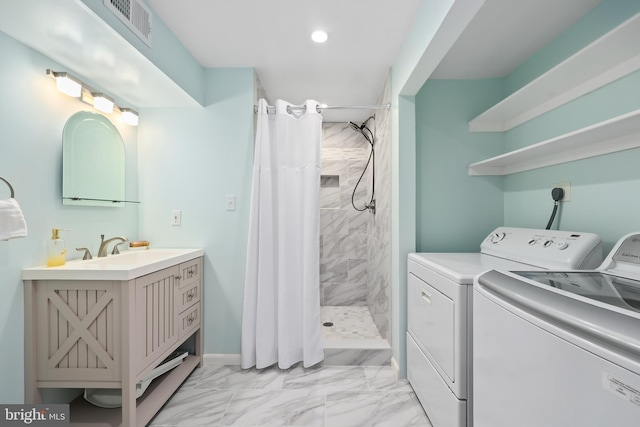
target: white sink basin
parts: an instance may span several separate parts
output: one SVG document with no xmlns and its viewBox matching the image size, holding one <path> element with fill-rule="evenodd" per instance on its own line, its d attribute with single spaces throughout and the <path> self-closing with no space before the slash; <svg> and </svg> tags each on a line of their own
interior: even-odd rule
<svg viewBox="0 0 640 427">
<path fill-rule="evenodd" d="M 150 250 L 127 251 L 120 254 L 89 260 L 79 260 L 69 261 L 65 265 L 56 267 L 48 267 L 44 266 L 22 269 L 22 280 L 130 280 L 198 257 L 204 254 L 203 249 L 148 249 Z"/>
</svg>

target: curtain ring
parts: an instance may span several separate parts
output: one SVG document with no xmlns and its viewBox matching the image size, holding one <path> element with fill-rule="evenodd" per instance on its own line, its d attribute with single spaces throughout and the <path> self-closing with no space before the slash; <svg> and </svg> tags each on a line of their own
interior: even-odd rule
<svg viewBox="0 0 640 427">
<path fill-rule="evenodd" d="M 15 192 L 14 194 L 14 190 L 12 186 L 9 182 L 9 181 L 1 177 L 0 176 L 0 180 L 4 181 L 9 188 L 10 190 L 10 197 L 13 198 L 14 198 Z"/>
<path fill-rule="evenodd" d="M 306 112 L 307 108 L 306 103 L 305 105 L 298 107 L 299 106 L 292 107 L 291 105 L 287 105 L 286 110 L 287 113 L 289 114 L 293 114 L 293 109 L 300 109 L 304 113 Z"/>
</svg>

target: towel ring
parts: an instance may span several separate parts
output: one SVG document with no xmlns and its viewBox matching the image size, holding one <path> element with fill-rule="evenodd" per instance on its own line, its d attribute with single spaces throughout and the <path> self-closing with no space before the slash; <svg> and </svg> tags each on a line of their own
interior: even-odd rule
<svg viewBox="0 0 640 427">
<path fill-rule="evenodd" d="M 14 198 L 14 190 L 11 184 L 5 179 L 1 177 L 0 176 L 0 180 L 4 181 L 6 183 L 10 190 L 10 197 L 13 198 Z"/>
</svg>

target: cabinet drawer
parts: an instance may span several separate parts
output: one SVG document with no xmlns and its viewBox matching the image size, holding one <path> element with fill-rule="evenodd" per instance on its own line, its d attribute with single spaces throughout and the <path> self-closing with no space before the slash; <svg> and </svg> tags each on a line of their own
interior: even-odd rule
<svg viewBox="0 0 640 427">
<path fill-rule="evenodd" d="M 196 303 L 200 301 L 201 297 L 200 293 L 201 291 L 201 287 L 199 282 L 192 283 L 188 286 L 178 287 L 177 292 L 175 303 L 176 303 L 175 312 L 179 314 Z"/>
<path fill-rule="evenodd" d="M 434 426 L 447 426 L 466 427 L 468 423 L 467 414 L 467 401 L 457 399 L 437 371 L 412 338 L 411 334 L 407 332 L 407 378 L 426 413 Z"/>
<path fill-rule="evenodd" d="M 180 338 L 186 337 L 199 328 L 201 324 L 201 304 L 197 302 L 197 304 L 183 313 L 179 315 L 179 334 Z"/>
<path fill-rule="evenodd" d="M 182 289 L 188 287 L 194 283 L 198 283 L 201 281 L 202 273 L 202 266 L 201 257 L 193 260 L 188 261 L 179 265 L 180 270 L 178 280 L 178 285 L 179 289 Z"/>
<path fill-rule="evenodd" d="M 414 335 L 418 342 L 433 358 L 435 362 L 441 368 L 451 381 L 455 382 L 454 358 L 456 333 L 455 332 L 455 306 L 453 301 L 436 289 L 412 274 L 409 274 L 408 283 L 408 321 L 409 329 Z"/>
</svg>

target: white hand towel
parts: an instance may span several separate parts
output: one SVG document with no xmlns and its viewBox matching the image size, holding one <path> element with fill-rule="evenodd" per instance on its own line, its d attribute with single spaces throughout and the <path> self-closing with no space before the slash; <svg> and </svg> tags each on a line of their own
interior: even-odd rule
<svg viewBox="0 0 640 427">
<path fill-rule="evenodd" d="M 0 200 L 0 241 L 27 236 L 27 225 L 21 209 L 16 199 L 10 198 L 5 200 Z"/>
</svg>

